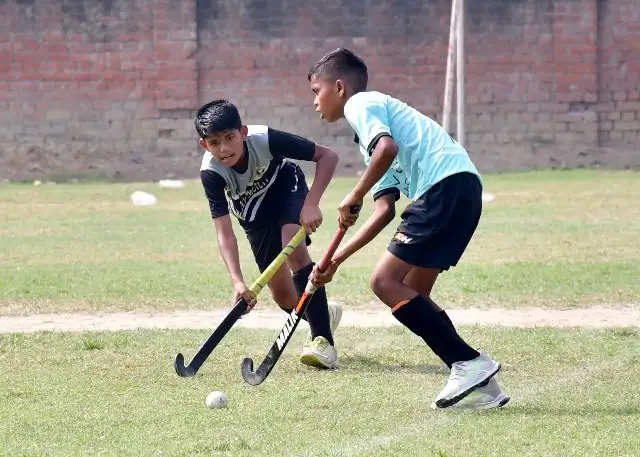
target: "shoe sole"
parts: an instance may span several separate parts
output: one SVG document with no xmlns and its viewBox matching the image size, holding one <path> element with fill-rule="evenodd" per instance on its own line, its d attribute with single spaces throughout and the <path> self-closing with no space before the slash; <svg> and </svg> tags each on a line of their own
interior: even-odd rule
<svg viewBox="0 0 640 457">
<path fill-rule="evenodd" d="M 337 368 L 337 363 L 332 364 L 326 363 L 314 355 L 310 354 L 305 354 L 300 356 L 300 362 L 305 365 L 314 367 L 322 369 L 333 369 Z"/>
<path fill-rule="evenodd" d="M 477 388 L 486 385 L 490 379 L 498 373 L 501 367 L 499 362 L 495 371 L 491 373 L 485 378 L 461 393 L 454 397 L 447 399 L 441 399 L 436 401 L 436 406 L 441 409 L 450 407 L 460 401 Z"/>
<path fill-rule="evenodd" d="M 476 407 L 470 409 L 482 410 L 494 408 L 501 408 L 507 404 L 510 400 L 510 397 L 505 395 L 505 396 L 501 398 L 496 402 L 492 402 L 480 405 Z"/>
<path fill-rule="evenodd" d="M 501 408 L 506 405 L 510 401 L 510 397 L 505 395 L 505 396 L 501 398 L 497 403 L 493 401 L 489 403 L 482 404 L 475 406 L 468 406 L 460 407 L 460 409 L 469 410 L 484 410 L 494 408 Z M 432 410 L 442 409 L 438 408 L 434 401 L 430 406 Z M 451 409 L 457 409 L 456 405 L 452 405 Z"/>
</svg>

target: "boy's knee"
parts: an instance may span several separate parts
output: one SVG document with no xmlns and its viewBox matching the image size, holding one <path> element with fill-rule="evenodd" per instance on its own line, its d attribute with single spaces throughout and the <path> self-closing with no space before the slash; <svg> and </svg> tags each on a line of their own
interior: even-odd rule
<svg viewBox="0 0 640 457">
<path fill-rule="evenodd" d="M 376 296 L 380 297 L 385 295 L 386 286 L 388 282 L 382 275 L 377 272 L 373 273 L 369 280 L 369 286 Z"/>
<path fill-rule="evenodd" d="M 309 257 L 305 249 L 298 247 L 288 256 L 287 262 L 293 271 L 298 270 L 303 267 L 309 263 Z"/>
<path fill-rule="evenodd" d="M 296 293 L 292 290 L 284 289 L 272 289 L 271 291 L 273 300 L 277 303 L 280 308 L 287 310 L 291 310 L 296 306 L 298 298 Z"/>
</svg>

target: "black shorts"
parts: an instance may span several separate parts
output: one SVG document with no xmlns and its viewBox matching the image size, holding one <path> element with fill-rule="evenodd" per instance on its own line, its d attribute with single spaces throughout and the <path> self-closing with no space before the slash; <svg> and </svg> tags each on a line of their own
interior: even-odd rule
<svg viewBox="0 0 640 457">
<path fill-rule="evenodd" d="M 284 224 L 295 224 L 299 225 L 300 215 L 308 190 L 304 175 L 301 169 L 295 163 L 287 163 L 280 172 L 276 181 L 265 197 L 266 202 L 255 222 L 243 226 L 260 272 L 264 271 L 283 249 L 281 230 Z M 306 246 L 311 244 L 310 238 L 306 235 Z"/>
<path fill-rule="evenodd" d="M 446 270 L 456 265 L 467 246 L 478 224 L 482 209 L 482 186 L 479 178 L 472 173 L 462 172 L 448 177 L 437 183 L 404 210 L 401 216 L 402 220 L 388 248 L 393 255 L 414 266 Z"/>
</svg>

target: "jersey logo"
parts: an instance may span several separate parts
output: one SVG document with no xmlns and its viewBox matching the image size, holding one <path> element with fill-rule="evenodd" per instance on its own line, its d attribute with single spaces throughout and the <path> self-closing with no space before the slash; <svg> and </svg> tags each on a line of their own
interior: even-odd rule
<svg viewBox="0 0 640 457">
<path fill-rule="evenodd" d="M 248 183 L 248 187 L 252 186 L 254 182 L 260 180 L 265 173 L 269 167 L 269 164 L 265 165 L 267 166 L 257 167 L 255 171 L 254 179 L 252 180 Z"/>
<path fill-rule="evenodd" d="M 256 178 L 247 187 L 244 192 L 236 196 L 233 195 L 228 185 L 225 188 L 225 194 L 231 211 L 238 219 L 249 222 L 253 221 L 260 205 L 270 187 L 275 181 L 284 162 L 279 162 L 274 160 L 267 165 L 256 170 Z"/>
<path fill-rule="evenodd" d="M 412 238 L 407 236 L 404 234 L 400 232 L 397 232 L 394 237 L 396 240 L 404 244 L 410 243 L 412 240 Z"/>
</svg>

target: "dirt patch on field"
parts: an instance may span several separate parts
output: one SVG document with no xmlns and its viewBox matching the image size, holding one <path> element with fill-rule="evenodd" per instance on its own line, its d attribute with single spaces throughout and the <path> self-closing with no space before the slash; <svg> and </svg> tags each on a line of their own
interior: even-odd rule
<svg viewBox="0 0 640 457">
<path fill-rule="evenodd" d="M 183 311 L 161 314 L 133 312 L 123 312 L 92 314 L 82 313 L 43 314 L 30 316 L 0 317 L 0 333 L 34 332 L 41 331 L 112 331 L 138 329 L 210 329 L 222 320 L 228 310 L 215 310 L 211 311 Z M 505 309 L 486 308 L 448 309 L 448 313 L 456 325 L 498 326 L 528 328 L 543 327 L 573 327 L 598 328 L 640 327 L 640 304 L 613 306 L 596 306 L 585 308 L 560 310 L 539 308 Z M 341 327 L 386 327 L 398 324 L 389 311 L 382 307 L 376 308 L 344 308 Z M 239 321 L 238 326 L 252 328 L 280 328 L 284 322 L 285 314 L 281 311 L 272 308 L 255 310 Z"/>
</svg>

